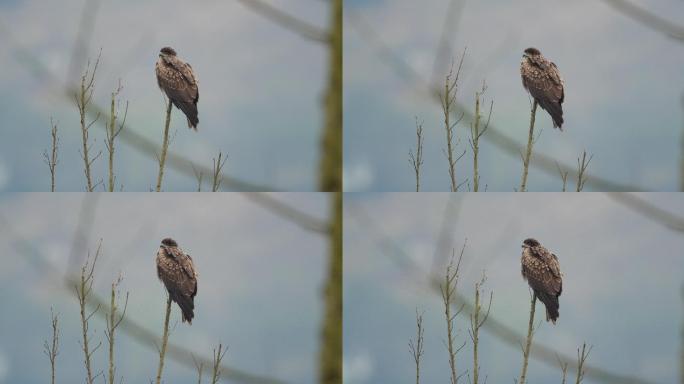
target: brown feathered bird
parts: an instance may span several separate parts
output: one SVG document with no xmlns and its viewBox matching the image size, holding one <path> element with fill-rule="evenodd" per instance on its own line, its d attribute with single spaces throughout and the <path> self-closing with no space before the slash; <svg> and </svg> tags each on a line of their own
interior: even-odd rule
<svg viewBox="0 0 684 384">
<path fill-rule="evenodd" d="M 555 63 L 548 60 L 535 48 L 527 48 L 524 52 L 522 57 L 520 70 L 524 88 L 528 90 L 539 106 L 548 112 L 552 118 L 553 122 L 553 126 L 559 128 L 562 132 L 563 116 L 562 104 L 564 100 L 564 82 Z"/>
<path fill-rule="evenodd" d="M 197 80 L 191 66 L 180 59 L 176 55 L 176 51 L 170 47 L 163 47 L 160 52 L 155 68 L 158 84 L 173 104 L 184 113 L 187 118 L 189 128 L 197 130 L 198 118 L 198 114 L 197 105 L 199 96 Z"/>
<path fill-rule="evenodd" d="M 161 242 L 156 259 L 158 277 L 164 284 L 172 301 L 176 302 L 182 311 L 182 321 L 191 324 L 194 314 L 194 298 L 197 293 L 197 274 L 191 257 L 180 249 L 176 241 L 170 238 L 165 238 Z"/>
<path fill-rule="evenodd" d="M 558 298 L 561 294 L 562 290 L 562 275 L 557 256 L 549 251 L 536 240 L 532 238 L 528 238 L 523 241 L 522 247 L 523 249 L 521 259 L 523 278 L 527 280 L 535 295 L 546 306 L 546 321 L 550 320 L 555 324 L 559 316 L 559 302 Z"/>
</svg>

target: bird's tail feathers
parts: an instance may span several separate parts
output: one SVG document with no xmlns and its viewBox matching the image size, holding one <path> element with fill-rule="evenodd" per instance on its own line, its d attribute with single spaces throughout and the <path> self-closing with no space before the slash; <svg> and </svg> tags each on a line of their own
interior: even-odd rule
<svg viewBox="0 0 684 384">
<path fill-rule="evenodd" d="M 540 102 L 539 104 L 542 108 L 548 112 L 552 119 L 554 127 L 562 131 L 562 125 L 564 121 L 563 118 L 563 113 L 561 104 L 548 101 L 544 102 Z"/>
<path fill-rule="evenodd" d="M 187 297 L 181 294 L 171 294 L 172 300 L 177 303 L 182 313 L 182 323 L 187 321 L 190 325 L 194 316 L 194 299 L 191 297 Z"/>
<path fill-rule="evenodd" d="M 174 105 L 184 113 L 187 119 L 188 127 L 193 129 L 197 132 L 197 126 L 199 122 L 197 108 L 195 104 L 191 103 L 178 102 L 174 102 Z"/>
<path fill-rule="evenodd" d="M 547 321 L 551 320 L 554 325 L 559 316 L 559 304 L 558 297 L 544 293 L 538 292 L 537 296 L 541 302 L 545 305 L 546 309 L 546 319 Z"/>
</svg>

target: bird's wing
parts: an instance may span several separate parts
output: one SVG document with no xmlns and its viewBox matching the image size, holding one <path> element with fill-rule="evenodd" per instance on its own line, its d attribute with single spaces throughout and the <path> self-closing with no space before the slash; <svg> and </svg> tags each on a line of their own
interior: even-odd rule
<svg viewBox="0 0 684 384">
<path fill-rule="evenodd" d="M 192 259 L 189 254 L 184 254 L 182 258 L 181 257 L 179 261 L 184 272 L 186 277 L 183 284 L 184 288 L 184 292 L 186 292 L 193 296 L 197 294 L 197 282 L 196 278 L 197 276 Z"/>
<path fill-rule="evenodd" d="M 194 102 L 197 92 L 197 87 L 193 76 L 191 75 L 192 71 L 185 68 L 184 64 L 177 59 L 168 59 L 163 62 L 169 65 L 157 65 L 156 72 L 159 86 L 162 88 L 170 99 L 186 103 L 190 103 Z"/>
<path fill-rule="evenodd" d="M 528 69 L 526 78 L 525 85 L 529 90 L 532 95 L 536 98 L 545 98 L 555 102 L 562 102 L 564 98 L 563 81 L 555 64 L 542 58 L 536 58 L 531 60 L 531 64 Z"/>
<path fill-rule="evenodd" d="M 543 263 L 542 272 L 540 278 L 544 286 L 552 288 L 556 294 L 560 294 L 562 290 L 562 277 L 558 260 L 556 256 L 545 248 L 540 246 L 532 249 L 535 254 Z"/>
</svg>

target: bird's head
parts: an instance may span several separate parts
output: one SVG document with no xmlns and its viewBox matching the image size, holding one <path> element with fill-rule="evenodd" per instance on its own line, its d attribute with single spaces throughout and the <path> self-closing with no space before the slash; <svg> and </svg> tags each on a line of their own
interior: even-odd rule
<svg viewBox="0 0 684 384">
<path fill-rule="evenodd" d="M 531 47 L 524 50 L 523 55 L 524 58 L 528 58 L 537 56 L 541 55 L 540 51 L 538 49 Z"/>
<path fill-rule="evenodd" d="M 159 56 L 161 57 L 176 56 L 176 52 L 173 48 L 169 47 L 163 47 L 160 51 Z"/>
<path fill-rule="evenodd" d="M 177 247 L 178 245 L 176 241 L 171 238 L 164 238 L 161 242 L 161 246 L 170 247 Z"/>
<path fill-rule="evenodd" d="M 532 238 L 528 238 L 524 240 L 522 246 L 523 248 L 527 248 L 540 246 L 540 244 L 536 239 Z"/>
</svg>

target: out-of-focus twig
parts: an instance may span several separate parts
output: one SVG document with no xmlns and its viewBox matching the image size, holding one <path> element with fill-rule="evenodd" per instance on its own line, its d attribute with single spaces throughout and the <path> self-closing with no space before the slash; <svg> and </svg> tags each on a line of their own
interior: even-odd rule
<svg viewBox="0 0 684 384">
<path fill-rule="evenodd" d="M 670 212 L 657 206 L 633 193 L 606 193 L 607 196 L 616 202 L 629 209 L 674 231 L 684 232 L 684 217 Z"/>
<path fill-rule="evenodd" d="M 321 220 L 291 206 L 275 198 L 271 194 L 265 193 L 251 192 L 247 192 L 242 195 L 273 213 L 286 219 L 306 230 L 328 235 L 330 228 L 329 224 Z"/>
<path fill-rule="evenodd" d="M 684 26 L 671 22 L 645 9 L 626 0 L 604 0 L 602 1 L 615 10 L 632 19 L 649 28 L 664 34 L 669 37 L 684 43 Z"/>
<path fill-rule="evenodd" d="M 342 331 L 343 305 L 342 301 L 343 267 L 343 256 L 342 249 L 343 245 L 342 192 L 336 192 L 330 195 L 331 208 L 329 230 L 328 249 L 329 255 L 328 259 L 327 274 L 324 290 L 324 309 L 319 354 L 319 383 L 332 384 L 342 384 L 342 368 L 343 352 Z"/>
<path fill-rule="evenodd" d="M 318 27 L 310 24 L 271 5 L 260 0 L 236 0 L 248 8 L 277 24 L 285 28 L 294 32 L 307 39 L 322 43 L 327 43 L 329 39 L 329 35 L 325 31 Z"/>
<path fill-rule="evenodd" d="M 342 191 L 342 147 L 343 143 L 342 122 L 343 118 L 342 97 L 342 89 L 343 65 L 342 60 L 343 52 L 342 43 L 343 35 L 342 28 L 343 0 L 331 0 L 330 5 L 330 26 L 328 46 L 328 72 L 327 87 L 324 102 L 324 125 L 322 135 L 319 169 L 319 190 L 326 192 Z"/>
</svg>

